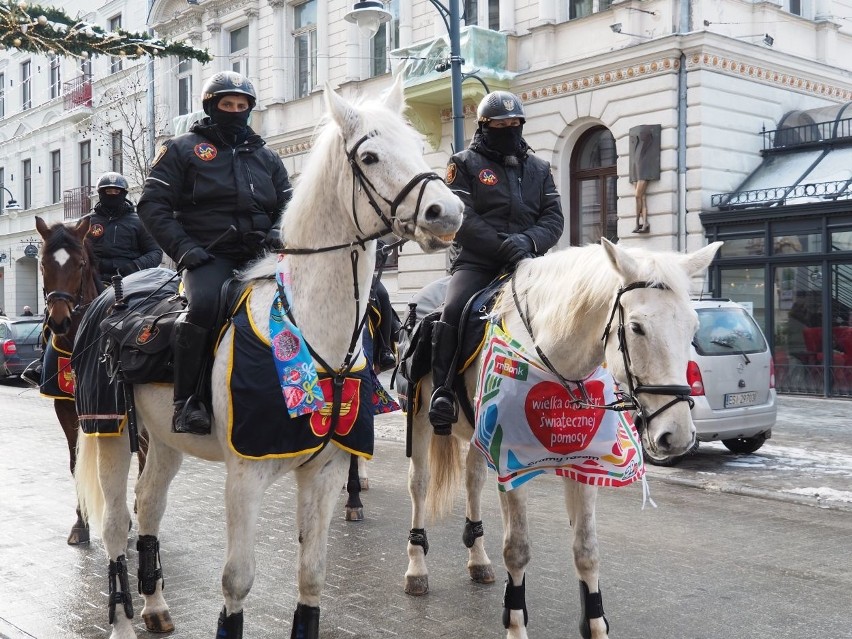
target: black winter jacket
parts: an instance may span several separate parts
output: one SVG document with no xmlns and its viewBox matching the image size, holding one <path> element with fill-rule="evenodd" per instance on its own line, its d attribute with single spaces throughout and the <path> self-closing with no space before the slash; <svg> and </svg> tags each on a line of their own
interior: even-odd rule
<svg viewBox="0 0 852 639">
<path fill-rule="evenodd" d="M 99 202 L 90 216 L 90 226 L 88 234 L 88 240 L 98 260 L 98 268 L 102 280 L 109 281 L 113 275 L 119 274 L 124 275 L 140 270 L 160 266 L 163 252 L 145 228 L 135 211 L 133 204 L 126 199 L 118 210 L 110 209 Z"/>
<path fill-rule="evenodd" d="M 497 272 L 505 265 L 495 256 L 504 239 L 497 235 L 524 232 L 533 242 L 535 254 L 542 255 L 556 245 L 563 231 L 564 223 L 560 200 L 550 170 L 549 163 L 527 153 L 518 158 L 518 166 L 505 165 L 503 156 L 484 147 L 477 132 L 469 148 L 452 156 L 447 169 L 447 184 L 465 205 L 462 224 L 455 239 L 461 249 L 451 270 L 466 269 Z"/>
<path fill-rule="evenodd" d="M 259 255 L 262 249 L 259 238 L 277 224 L 292 191 L 286 169 L 277 154 L 266 147 L 264 140 L 250 129 L 246 141 L 236 147 L 225 142 L 209 118 L 205 118 L 186 133 L 167 141 L 160 149 L 146 181 L 138 207 L 139 215 L 149 231 L 173 260 L 179 263 L 186 252 L 197 246 L 205 248 L 232 224 L 238 231 L 220 242 L 211 252 L 243 263 Z"/>
</svg>

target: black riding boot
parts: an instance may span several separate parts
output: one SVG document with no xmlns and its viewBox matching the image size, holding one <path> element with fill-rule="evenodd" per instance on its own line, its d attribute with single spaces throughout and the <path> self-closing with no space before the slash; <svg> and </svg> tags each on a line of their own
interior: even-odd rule
<svg viewBox="0 0 852 639">
<path fill-rule="evenodd" d="M 210 417 L 208 412 L 197 392 L 208 357 L 207 350 L 209 346 L 209 331 L 205 328 L 185 322 L 177 322 L 174 361 L 174 410 L 172 430 L 177 433 L 187 433 L 203 435 L 209 434 L 211 430 Z"/>
<path fill-rule="evenodd" d="M 456 327 L 437 320 L 433 325 L 432 332 L 432 353 L 431 360 L 432 366 L 433 388 L 429 410 L 429 419 L 436 435 L 447 435 L 451 433 L 452 424 L 456 422 L 458 417 L 456 396 L 453 386 L 455 375 L 456 352 L 458 345 L 458 331 Z"/>
</svg>

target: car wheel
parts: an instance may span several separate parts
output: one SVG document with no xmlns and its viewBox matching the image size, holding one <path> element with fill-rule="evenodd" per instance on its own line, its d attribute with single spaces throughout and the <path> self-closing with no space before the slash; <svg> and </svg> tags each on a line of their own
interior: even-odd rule
<svg viewBox="0 0 852 639">
<path fill-rule="evenodd" d="M 722 440 L 723 445 L 733 453 L 742 454 L 749 454 L 755 452 L 763 446 L 767 438 L 769 433 L 762 433 L 756 436 L 744 438 L 738 438 Z"/>
<path fill-rule="evenodd" d="M 699 441 L 696 439 L 692 447 L 685 453 L 681 455 L 663 456 L 651 452 L 646 444 L 644 433 L 641 438 L 642 444 L 643 454 L 645 461 L 655 466 L 670 467 L 679 464 L 683 459 L 696 453 L 699 447 Z"/>
</svg>

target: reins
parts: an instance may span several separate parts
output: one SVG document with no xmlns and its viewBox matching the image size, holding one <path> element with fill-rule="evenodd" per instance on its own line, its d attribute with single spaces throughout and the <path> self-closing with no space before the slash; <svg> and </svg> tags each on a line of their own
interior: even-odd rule
<svg viewBox="0 0 852 639">
<path fill-rule="evenodd" d="M 622 356 L 627 378 L 627 391 L 619 391 L 621 399 L 602 405 L 591 403 L 582 380 L 569 380 L 559 373 L 545 354 L 536 343 L 529 317 L 529 308 L 522 308 L 515 284 L 515 275 L 513 272 L 510 282 L 513 299 L 519 316 L 532 342 L 537 355 L 548 370 L 554 375 L 570 397 L 574 397 L 569 384 L 575 385 L 582 395 L 582 399 L 573 399 L 572 404 L 580 408 L 590 408 L 617 411 L 638 410 L 644 427 L 647 427 L 651 420 L 679 402 L 686 401 L 692 409 L 694 402 L 690 396 L 691 387 L 683 385 L 645 385 L 633 374 L 626 339 L 623 307 L 620 299 L 624 293 L 641 288 L 649 288 L 661 290 L 671 290 L 665 285 L 639 281 L 620 287 L 617 292 L 609 318 L 601 338 L 605 346 L 617 311 L 619 323 L 617 328 L 618 346 Z M 637 397 L 641 393 L 656 395 L 673 395 L 673 399 L 649 415 Z"/>
</svg>

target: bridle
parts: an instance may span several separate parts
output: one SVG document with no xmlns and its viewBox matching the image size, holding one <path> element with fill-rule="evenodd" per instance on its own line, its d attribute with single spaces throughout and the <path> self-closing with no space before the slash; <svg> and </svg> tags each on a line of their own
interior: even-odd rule
<svg viewBox="0 0 852 639">
<path fill-rule="evenodd" d="M 83 313 L 90 303 L 83 304 L 83 291 L 85 284 L 85 271 L 88 264 L 88 260 L 82 259 L 80 266 L 80 283 L 76 295 L 65 291 L 58 290 L 50 291 L 43 289 L 44 300 L 49 313 L 55 303 L 64 303 L 68 305 L 70 314 L 73 316 Z"/>
<path fill-rule="evenodd" d="M 625 336 L 624 309 L 621 303 L 621 298 L 624 293 L 643 288 L 670 290 L 666 285 L 639 281 L 620 287 L 617 292 L 609 318 L 601 338 L 605 348 L 616 313 L 618 313 L 618 325 L 616 330 L 619 350 L 622 354 L 628 390 L 619 392 L 620 399 L 602 406 L 591 403 L 581 380 L 568 380 L 559 373 L 535 341 L 529 317 L 529 310 L 522 310 L 515 286 L 515 275 L 513 274 L 510 282 L 514 302 L 521 320 L 531 339 L 536 352 L 544 365 L 558 380 L 568 393 L 569 398 L 573 396 L 569 383 L 579 388 L 582 398 L 573 403 L 580 408 L 594 408 L 617 411 L 638 410 L 641 419 L 636 424 L 641 428 L 647 428 L 651 420 L 665 411 L 683 401 L 687 402 L 691 409 L 694 403 L 690 396 L 691 387 L 684 385 L 644 385 L 632 371 L 629 351 Z M 673 396 L 673 399 L 649 415 L 637 396 L 643 394 Z"/>
<path fill-rule="evenodd" d="M 385 225 L 382 230 L 356 239 L 348 243 L 316 248 L 299 248 L 285 247 L 275 252 L 290 255 L 310 255 L 344 249 L 349 249 L 352 268 L 353 289 L 355 304 L 355 325 L 347 353 L 341 366 L 337 368 L 330 366 L 308 345 L 309 351 L 314 359 L 328 372 L 336 371 L 332 377 L 343 377 L 350 371 L 355 362 L 355 348 L 368 316 L 366 304 L 363 315 L 359 314 L 360 292 L 358 281 L 358 262 L 361 250 L 366 250 L 366 243 L 384 236 L 393 231 L 393 223 L 396 219 L 399 205 L 420 184 L 414 216 L 415 225 L 418 217 L 425 189 L 431 180 L 442 180 L 441 176 L 432 171 L 418 173 L 407 182 L 392 200 L 379 193 L 362 168 L 357 159 L 357 152 L 362 143 L 380 134 L 377 130 L 371 130 L 356 141 L 350 150 L 346 150 L 346 140 L 343 140 L 344 151 L 352 171 L 352 212 L 358 232 L 362 233 L 355 203 L 356 191 L 363 191 L 375 213 Z M 286 296 L 279 286 L 279 297 L 289 318 L 295 324 L 290 308 L 286 301 Z M 373 275 L 373 284 L 380 278 L 382 269 L 380 266 Z M 383 211 L 378 199 L 390 207 L 388 214 Z M 395 247 L 406 241 L 403 240 L 390 246 Z"/>
</svg>

